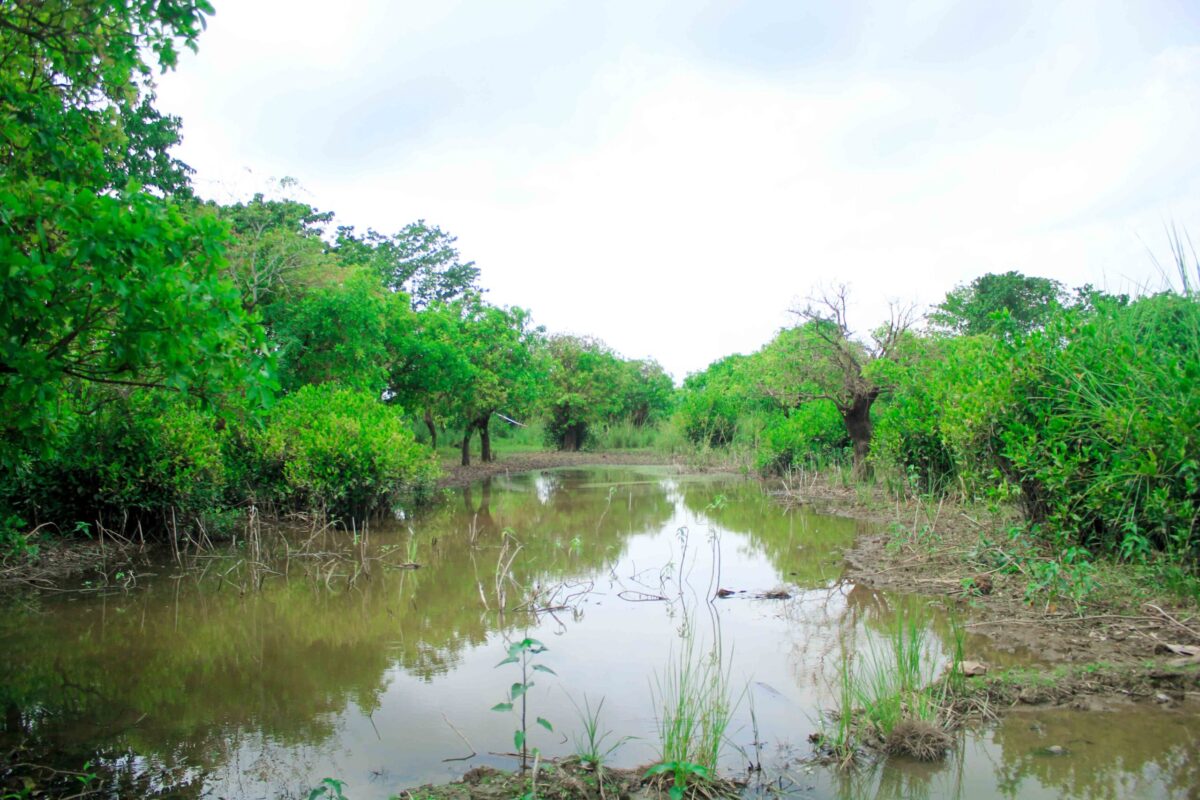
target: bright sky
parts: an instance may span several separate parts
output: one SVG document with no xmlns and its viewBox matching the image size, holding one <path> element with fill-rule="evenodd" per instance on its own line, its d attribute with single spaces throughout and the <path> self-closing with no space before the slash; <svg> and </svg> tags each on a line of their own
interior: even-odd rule
<svg viewBox="0 0 1200 800">
<path fill-rule="evenodd" d="M 340 222 L 391 232 L 420 217 L 458 236 L 462 255 L 477 262 L 492 303 L 527 307 L 548 330 L 596 335 L 627 357 L 654 356 L 678 379 L 729 353 L 754 351 L 791 319 L 786 311 L 823 286 L 850 284 L 852 323 L 865 330 L 884 319 L 889 301 L 936 304 L 954 284 L 1010 269 L 1120 292 L 1163 285 L 1146 248 L 1166 257 L 1165 225 L 1174 222 L 1200 236 L 1200 6 L 1195 0 L 1110 2 L 772 0 L 767 2 L 563 1 L 213 0 L 218 9 L 193 56 L 159 81 L 159 107 L 185 120 L 178 156 L 195 168 L 202 195 L 228 201 L 268 188 L 270 178 L 296 177 L 304 190 L 295 197 L 337 214 Z"/>
</svg>

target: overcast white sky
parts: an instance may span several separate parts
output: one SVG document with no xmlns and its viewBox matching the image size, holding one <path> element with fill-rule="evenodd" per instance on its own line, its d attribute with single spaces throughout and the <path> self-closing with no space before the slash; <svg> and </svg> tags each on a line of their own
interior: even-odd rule
<svg viewBox="0 0 1200 800">
<path fill-rule="evenodd" d="M 1162 284 L 1145 247 L 1165 251 L 1164 224 L 1174 222 L 1200 234 L 1200 1 L 1119 2 L 857 2 L 850 0 L 747 2 L 596 1 L 212 0 L 217 8 L 198 50 L 159 82 L 159 107 L 185 120 L 179 156 L 195 168 L 202 195 L 228 201 L 268 187 L 268 179 L 292 175 L 305 188 L 300 198 L 353 225 L 391 232 L 420 217 L 458 236 L 462 255 L 477 262 L 492 303 L 526 306 L 548 330 L 596 335 L 628 357 L 655 356 L 678 379 L 729 353 L 754 351 L 790 320 L 786 310 L 820 287 L 845 281 L 853 292 L 852 322 L 866 329 L 884 318 L 888 301 L 936 303 L 957 283 L 1007 269 L 1120 291 Z"/>
</svg>

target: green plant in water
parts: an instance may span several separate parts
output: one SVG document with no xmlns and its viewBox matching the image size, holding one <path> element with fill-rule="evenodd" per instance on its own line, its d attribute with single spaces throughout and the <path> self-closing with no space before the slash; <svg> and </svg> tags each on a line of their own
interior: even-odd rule
<svg viewBox="0 0 1200 800">
<path fill-rule="evenodd" d="M 693 639 L 688 635 L 678 656 L 672 658 L 664 675 L 657 677 L 653 693 L 659 708 L 658 725 L 661 749 L 660 764 L 652 768 L 652 775 L 670 771 L 675 774 L 677 787 L 690 776 L 710 779 L 715 775 L 720 752 L 735 705 L 730 696 L 729 683 L 729 668 L 724 664 L 719 647 L 715 645 L 710 652 L 700 655 L 695 654 Z"/>
<path fill-rule="evenodd" d="M 526 771 L 531 753 L 535 759 L 541 754 L 537 748 L 528 749 L 527 693 L 535 684 L 530 678 L 530 672 L 537 671 L 557 675 L 552 669 L 544 665 L 533 661 L 534 657 L 546 652 L 547 648 L 539 641 L 528 637 L 510 644 L 507 657 L 497 664 L 497 668 L 510 664 L 519 664 L 521 672 L 521 680 L 512 684 L 507 695 L 507 700 L 492 707 L 492 711 L 511 712 L 519 700 L 520 708 L 520 727 L 514 731 L 514 747 L 519 754 L 522 774 Z M 553 731 L 552 723 L 538 715 L 535 722 L 549 731 Z"/>
<path fill-rule="evenodd" d="M 844 656 L 840 663 L 838 678 L 837 708 L 831 713 L 821 715 L 821 731 L 817 740 L 826 752 L 831 756 L 843 767 L 847 766 L 854 760 L 855 746 L 853 735 L 856 691 L 852 660 Z"/>
<path fill-rule="evenodd" d="M 99 777 L 93 767 L 93 762 L 89 760 L 83 764 L 80 773 L 75 775 L 75 780 L 79 782 L 85 789 Z"/>
<path fill-rule="evenodd" d="M 840 667 L 837 711 L 824 717 L 819 741 L 827 753 L 846 767 L 854 760 L 857 737 L 871 733 L 885 741 L 888 752 L 906 752 L 920 759 L 936 758 L 952 743 L 938 725 L 939 710 L 949 693 L 961 690 L 965 682 L 964 668 L 965 630 L 953 617 L 950 621 L 952 641 L 946 677 L 940 683 L 935 681 L 935 667 L 927 646 L 927 628 L 919 621 L 901 613 L 884 644 L 871 645 L 861 668 L 855 669 L 850 657 L 843 658 Z"/>
<path fill-rule="evenodd" d="M 668 790 L 669 800 L 682 800 L 690 778 L 694 777 L 701 781 L 710 781 L 713 774 L 708 767 L 695 763 L 683 761 L 672 761 L 670 762 L 663 762 L 653 766 L 645 773 L 644 778 L 649 778 L 657 775 L 669 773 L 673 775 L 673 784 Z"/>
<path fill-rule="evenodd" d="M 926 659 L 926 627 L 905 615 L 899 615 L 885 647 L 871 645 L 863 672 L 855 676 L 855 696 L 866 720 L 886 737 L 903 718 L 930 721 L 936 718 L 937 710 L 935 703 L 925 690 L 933 681 L 933 663 Z"/>
<path fill-rule="evenodd" d="M 585 693 L 583 708 L 572 700 L 583 728 L 583 737 L 575 736 L 574 740 L 576 753 L 582 764 L 594 770 L 598 780 L 603 781 L 603 765 L 613 753 L 627 742 L 635 737 L 623 736 L 610 743 L 606 744 L 613 731 L 601 728 L 600 717 L 605 701 L 602 697 L 594 709 Z"/>
</svg>

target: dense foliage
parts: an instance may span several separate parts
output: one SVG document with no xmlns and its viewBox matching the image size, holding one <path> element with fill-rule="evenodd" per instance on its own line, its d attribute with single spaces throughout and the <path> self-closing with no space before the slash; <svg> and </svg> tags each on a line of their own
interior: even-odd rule
<svg viewBox="0 0 1200 800">
<path fill-rule="evenodd" d="M 548 367 L 548 389 L 544 396 L 547 442 L 562 450 L 579 450 L 589 444 L 599 427 L 626 421 L 637 428 L 660 422 L 671 408 L 674 390 L 674 383 L 656 361 L 623 359 L 598 340 L 559 334 L 546 340 L 544 350 Z"/>
<path fill-rule="evenodd" d="M 1087 286 L 1071 294 L 1053 281 L 1011 273 L 984 276 L 952 291 L 932 313 L 930 332 L 901 331 L 890 339 L 886 356 L 860 368 L 846 356 L 864 359 L 872 345 L 849 338 L 844 327 L 818 329 L 830 322 L 809 318 L 783 332 L 756 354 L 723 359 L 685 381 L 677 415 L 683 431 L 697 446 L 747 446 L 760 468 L 776 472 L 844 459 L 850 439 L 837 423 L 853 381 L 864 381 L 879 400 L 871 409 L 871 458 L 881 477 L 898 493 L 958 491 L 968 497 L 1015 498 L 1040 538 L 1065 552 L 1113 554 L 1139 560 L 1161 551 L 1189 561 L 1200 555 L 1200 296 L 1188 289 L 1136 298 L 1104 295 Z"/>
</svg>

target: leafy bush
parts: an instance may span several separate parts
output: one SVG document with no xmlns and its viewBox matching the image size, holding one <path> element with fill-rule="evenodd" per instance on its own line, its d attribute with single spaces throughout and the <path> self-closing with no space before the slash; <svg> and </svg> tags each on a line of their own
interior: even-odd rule
<svg viewBox="0 0 1200 800">
<path fill-rule="evenodd" d="M 678 422 L 688 440 L 696 445 L 724 446 L 733 441 L 736 432 L 739 410 L 739 402 L 719 389 L 703 389 L 685 392 L 682 396 L 677 413 Z"/>
<path fill-rule="evenodd" d="M 915 339 L 906 342 L 908 351 L 903 358 L 885 365 L 888 369 L 886 379 L 892 390 L 875 406 L 873 456 L 879 474 L 894 482 L 892 488 L 901 494 L 911 492 L 924 493 L 944 491 L 958 479 L 958 461 L 942 429 L 943 410 L 939 405 L 939 395 L 947 380 L 947 353 L 969 340 Z"/>
<path fill-rule="evenodd" d="M 98 392 L 91 398 L 98 406 L 94 413 L 77 417 L 66 446 L 46 460 L 29 462 L 25 474 L 30 499 L 23 515 L 26 521 L 51 522 L 62 530 L 74 529 L 77 523 L 101 522 L 107 527 L 129 531 L 140 523 L 146 536 L 154 536 L 172 520 L 181 525 L 198 522 L 220 507 L 227 480 L 215 415 L 176 395 L 137 393 L 130 395 Z"/>
<path fill-rule="evenodd" d="M 1196 529 L 1200 506 L 1200 354 L 1200 304 L 1195 297 L 1163 294 L 1128 303 L 1100 301 L 1090 308 L 1065 310 L 1041 330 L 1007 343 L 986 336 L 958 339 L 931 381 L 933 407 L 944 441 L 970 486 L 985 487 L 1002 481 L 1017 488 L 1026 516 L 1054 533 L 1056 540 L 1114 551 L 1127 558 L 1142 559 L 1153 549 L 1195 553 L 1200 542 Z"/>
<path fill-rule="evenodd" d="M 756 457 L 756 466 L 763 472 L 779 473 L 796 466 L 819 466 L 843 455 L 850 442 L 840 415 L 831 402 L 808 402 L 795 409 L 786 417 L 780 415 L 772 417 L 764 427 Z"/>
<path fill-rule="evenodd" d="M 401 409 L 381 403 L 372 393 L 323 384 L 305 386 L 279 403 L 271 412 L 265 432 L 260 436 L 259 466 L 255 474 L 264 493 L 295 507 L 324 508 L 337 515 L 364 515 L 382 507 L 406 492 L 419 492 L 430 486 L 438 471 L 429 451 L 417 444 Z"/>
<path fill-rule="evenodd" d="M 1017 475 L 1032 512 L 1065 530 L 1076 532 L 1080 543 L 1114 549 L 1123 556 L 1141 559 L 1153 548 L 1195 552 L 1198 542 L 1196 526 L 1200 510 L 1200 345 L 1200 303 L 1195 298 L 1166 294 L 1145 298 L 1128 306 L 1110 304 L 1085 318 L 1069 314 L 1042 335 L 1031 337 L 1021 357 L 1038 371 L 1024 384 L 1024 403 L 1005 418 L 1000 436 L 1009 470 Z"/>
</svg>

